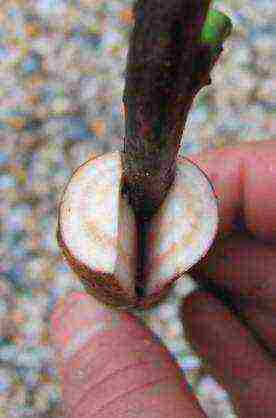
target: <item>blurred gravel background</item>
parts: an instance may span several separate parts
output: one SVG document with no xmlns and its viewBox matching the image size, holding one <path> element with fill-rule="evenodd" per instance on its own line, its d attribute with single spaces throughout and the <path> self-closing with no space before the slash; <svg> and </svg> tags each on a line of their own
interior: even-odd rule
<svg viewBox="0 0 276 418">
<path fill-rule="evenodd" d="M 62 189 L 73 169 L 90 157 L 122 146 L 123 124 L 122 94 L 124 82 L 123 77 L 131 19 L 132 0 L 1 0 L 0 5 L 0 255 L 0 418 L 18 417 L 23 418 L 63 417 L 61 396 L 55 364 L 54 353 L 49 340 L 49 316 L 57 299 L 82 288 L 61 257 L 55 237 L 57 203 Z M 276 3 L 271 0 L 226 0 L 213 3 L 231 17 L 235 27 L 232 37 L 226 43 L 223 55 L 213 72 L 213 84 L 202 91 L 196 100 L 189 118 L 182 149 L 186 154 L 216 147 L 227 146 L 246 141 L 276 139 L 276 48 Z M 166 303 L 143 316 L 145 321 L 160 335 L 185 371 L 209 417 L 213 418 L 234 417 L 227 396 L 210 376 L 202 375 L 200 362 L 183 338 L 183 330 L 177 319 L 177 309 L 181 296 L 190 292 L 195 284 L 186 276 L 180 280 Z"/>
</svg>

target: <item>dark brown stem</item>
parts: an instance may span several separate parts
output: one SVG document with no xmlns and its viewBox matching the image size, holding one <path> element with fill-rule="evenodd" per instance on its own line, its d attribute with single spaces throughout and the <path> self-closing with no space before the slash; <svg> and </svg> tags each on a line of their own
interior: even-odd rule
<svg viewBox="0 0 276 418">
<path fill-rule="evenodd" d="M 134 29 L 131 36 L 127 62 L 125 89 L 123 99 L 125 110 L 125 131 L 123 160 L 125 191 L 136 214 L 137 229 L 138 261 L 136 279 L 136 293 L 139 298 L 143 298 L 144 286 L 145 245 L 146 233 L 150 218 L 161 204 L 174 180 L 176 168 L 176 159 L 188 113 L 194 98 L 199 90 L 210 83 L 210 72 L 222 49 L 218 48 L 215 54 L 209 47 L 200 43 L 200 34 L 208 11 L 210 0 L 138 0 L 134 7 Z"/>
<path fill-rule="evenodd" d="M 201 45 L 199 39 L 201 31 L 209 6 L 210 0 L 138 0 L 134 6 L 134 28 L 131 36 L 127 62 L 125 89 L 123 99 L 125 110 L 124 167 L 126 185 L 130 202 L 139 217 L 148 218 L 156 211 L 164 199 L 174 179 L 176 159 L 189 109 L 197 92 L 204 86 L 210 83 L 210 71 L 214 63 L 208 48 Z"/>
</svg>

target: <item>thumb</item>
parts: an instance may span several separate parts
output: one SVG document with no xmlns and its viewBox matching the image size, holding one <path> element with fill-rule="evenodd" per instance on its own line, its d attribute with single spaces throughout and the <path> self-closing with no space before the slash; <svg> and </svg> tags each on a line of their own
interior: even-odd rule
<svg viewBox="0 0 276 418">
<path fill-rule="evenodd" d="M 149 329 L 145 328 L 140 321 L 128 313 L 108 308 L 90 296 L 80 293 L 75 293 L 57 307 L 52 317 L 51 324 L 51 337 L 56 350 L 66 412 L 70 418 L 106 418 L 114 415 L 115 410 L 117 418 L 143 417 L 152 418 L 156 417 L 177 418 L 200 418 L 205 417 L 189 388 L 180 370 L 166 349 L 152 333 Z"/>
</svg>

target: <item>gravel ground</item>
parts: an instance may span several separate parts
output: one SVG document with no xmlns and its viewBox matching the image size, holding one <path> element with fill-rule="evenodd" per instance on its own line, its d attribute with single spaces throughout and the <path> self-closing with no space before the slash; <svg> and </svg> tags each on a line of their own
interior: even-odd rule
<svg viewBox="0 0 276 418">
<path fill-rule="evenodd" d="M 82 288 L 61 257 L 55 238 L 57 203 L 64 185 L 73 169 L 90 157 L 122 146 L 123 126 L 122 91 L 128 36 L 131 25 L 131 0 L 11 0 L 0 1 L 0 275 L 0 417 L 49 417 L 62 418 L 62 401 L 56 370 L 54 353 L 49 340 L 49 316 L 57 299 Z M 235 28 L 231 39 L 227 40 L 223 55 L 213 72 L 213 84 L 198 95 L 189 118 L 181 151 L 187 154 L 253 140 L 275 139 L 276 126 L 276 65 L 275 34 L 276 4 L 271 0 L 226 0 L 213 3 L 231 16 Z M 195 390 L 208 416 L 213 418 L 234 417 L 227 395 L 210 376 L 202 375 L 200 362 L 187 343 L 177 317 L 177 308 L 182 295 L 189 293 L 195 286 L 190 278 L 182 277 L 167 302 L 143 316 L 145 321 L 158 333 L 178 360 Z"/>
</svg>

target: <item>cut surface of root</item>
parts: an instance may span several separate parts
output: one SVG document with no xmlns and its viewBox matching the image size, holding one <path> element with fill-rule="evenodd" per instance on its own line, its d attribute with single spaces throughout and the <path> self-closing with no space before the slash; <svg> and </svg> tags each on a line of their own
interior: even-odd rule
<svg viewBox="0 0 276 418">
<path fill-rule="evenodd" d="M 143 297 L 138 297 L 135 285 L 138 255 L 137 227 L 134 213 L 122 191 L 123 171 L 121 153 L 117 151 L 89 160 L 75 171 L 65 189 L 59 206 L 58 227 L 58 242 L 69 264 L 82 281 L 87 291 L 110 305 L 137 307 L 148 307 L 158 302 L 167 292 L 171 284 L 201 258 L 208 250 L 215 236 L 217 227 L 217 203 L 210 183 L 202 171 L 190 161 L 182 158 L 178 159 L 175 181 L 162 205 L 150 221 L 144 241 L 146 254 L 143 280 L 144 288 Z"/>
</svg>

